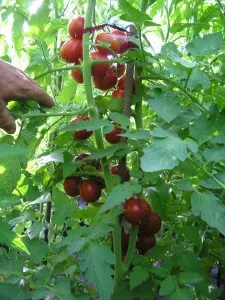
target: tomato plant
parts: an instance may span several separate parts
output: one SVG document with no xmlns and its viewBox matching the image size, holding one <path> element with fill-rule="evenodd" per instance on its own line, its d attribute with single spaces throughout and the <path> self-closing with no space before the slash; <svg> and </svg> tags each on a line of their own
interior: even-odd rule
<svg viewBox="0 0 225 300">
<path fill-rule="evenodd" d="M 1 86 L 0 115 L 11 114 L 16 121 L 16 133 L 9 135 L 0 130 L 0 217 L 0 299 L 111 299 L 217 300 L 225 298 L 224 220 L 225 210 L 225 169 L 224 164 L 225 122 L 224 115 L 225 107 L 224 4 L 222 0 L 212 1 L 165 1 L 157 0 L 126 1 L 79 1 L 56 0 L 52 1 L 15 1 L 2 1 L 0 17 L 1 29 L 0 58 L 17 66 L 37 82 L 56 101 L 53 108 L 41 107 L 35 102 L 18 99 L 7 99 L 7 103 L 2 101 L 9 86 L 16 90 L 17 82 L 6 82 Z M 43 93 L 40 89 L 39 103 L 43 103 Z M 5 75 L 0 69 L 2 83 Z"/>
</svg>

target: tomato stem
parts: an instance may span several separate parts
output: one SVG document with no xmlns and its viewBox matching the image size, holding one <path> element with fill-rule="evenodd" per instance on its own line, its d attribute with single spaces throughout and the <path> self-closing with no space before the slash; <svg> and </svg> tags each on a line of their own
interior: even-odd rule
<svg viewBox="0 0 225 300">
<path fill-rule="evenodd" d="M 137 235 L 138 227 L 135 225 L 131 225 L 130 236 L 128 248 L 127 254 L 123 264 L 123 271 L 124 273 L 128 271 L 129 268 L 133 258 L 135 252 L 136 246 Z"/>
</svg>

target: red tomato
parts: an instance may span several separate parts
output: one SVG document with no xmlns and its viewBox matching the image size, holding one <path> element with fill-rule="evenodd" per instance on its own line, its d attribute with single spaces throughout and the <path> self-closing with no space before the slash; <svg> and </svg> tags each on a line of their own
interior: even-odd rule
<svg viewBox="0 0 225 300">
<path fill-rule="evenodd" d="M 120 177 L 120 174 L 119 165 L 114 165 L 110 167 L 110 169 L 111 173 L 115 175 L 119 175 Z M 129 169 L 126 167 L 128 166 L 126 166 L 124 174 L 124 179 L 125 181 L 129 181 L 130 180 L 130 176 Z"/>
<path fill-rule="evenodd" d="M 155 213 L 153 212 L 152 211 L 147 220 L 144 224 L 141 224 L 139 230 L 140 230 L 140 234 L 144 236 L 150 236 L 157 233 L 160 229 L 162 224 L 161 218 Z"/>
<path fill-rule="evenodd" d="M 112 131 L 106 134 L 105 135 L 106 140 L 111 144 L 116 144 L 120 142 L 122 138 L 120 135 L 122 133 L 122 129 L 121 128 L 115 127 Z"/>
<path fill-rule="evenodd" d="M 109 70 L 111 64 L 105 63 L 100 63 L 102 64 L 97 64 L 93 65 L 92 70 L 92 75 L 98 77 L 104 77 L 107 71 L 108 70 Z M 99 52 L 92 52 L 90 55 L 93 60 L 107 60 L 108 58 L 108 56 Z"/>
<path fill-rule="evenodd" d="M 145 200 L 136 196 L 133 197 L 129 199 L 124 202 L 124 216 L 127 221 L 132 224 L 139 225 L 142 223 L 146 222 L 151 212 L 151 208 L 148 202 Z"/>
<path fill-rule="evenodd" d="M 156 244 L 156 239 L 154 235 L 152 236 L 147 237 L 143 236 L 139 236 L 137 241 L 136 244 L 136 249 L 137 249 L 139 253 L 144 255 L 149 249 L 153 248 Z"/>
<path fill-rule="evenodd" d="M 82 59 L 82 44 L 81 40 L 77 39 L 72 39 L 70 40 L 69 40 L 64 43 L 63 44 L 60 51 L 62 59 L 69 63 L 79 63 L 79 60 Z"/>
<path fill-rule="evenodd" d="M 119 62 L 116 66 L 116 71 L 117 77 L 120 77 L 124 74 L 125 70 L 125 64 L 119 64 Z"/>
<path fill-rule="evenodd" d="M 100 53 L 108 55 L 112 55 L 114 51 L 114 53 L 120 53 L 117 51 L 120 51 L 120 42 L 116 36 L 111 34 L 110 32 L 105 32 L 97 35 L 95 42 L 97 44 L 101 43 L 105 43 L 109 44 L 109 48 L 108 48 L 101 46 L 96 46 L 96 47 Z"/>
<path fill-rule="evenodd" d="M 101 194 L 101 186 L 96 181 L 92 180 L 85 180 L 80 186 L 80 195 L 83 199 L 85 201 L 89 203 L 97 201 L 100 198 Z"/>
<path fill-rule="evenodd" d="M 71 74 L 74 80 L 79 83 L 83 83 L 83 76 L 82 71 L 77 69 L 73 69 L 71 72 Z"/>
<path fill-rule="evenodd" d="M 79 190 L 81 182 L 82 182 L 80 178 L 75 176 L 69 176 L 71 177 L 67 177 L 64 181 L 64 189 L 66 194 L 70 196 L 75 196 L 79 195 Z"/>
<path fill-rule="evenodd" d="M 75 18 L 74 18 L 69 25 L 69 29 L 68 31 L 71 37 L 74 38 L 82 39 L 83 35 L 84 27 L 84 17 L 80 16 L 79 16 Z"/>
<path fill-rule="evenodd" d="M 124 76 L 120 78 L 117 84 L 117 89 L 120 89 L 124 90 L 125 86 L 125 80 L 126 76 Z"/>
<path fill-rule="evenodd" d="M 97 88 L 104 91 L 110 89 L 116 85 L 117 81 L 117 77 L 115 73 L 112 69 L 108 69 L 104 77 L 103 78 L 99 77 L 93 77 L 94 84 L 96 88 Z"/>
<path fill-rule="evenodd" d="M 119 49 L 116 53 L 121 54 L 127 51 L 128 49 L 128 40 L 127 33 L 123 31 L 117 30 L 117 29 L 111 32 L 112 36 L 113 36 L 118 40 L 120 44 L 120 48 Z"/>
<path fill-rule="evenodd" d="M 118 99 L 124 98 L 124 90 L 120 89 L 117 89 L 113 91 L 112 96 L 115 98 L 120 98 Z"/>
<path fill-rule="evenodd" d="M 79 130 L 74 132 L 73 137 L 78 140 L 85 140 L 87 139 L 92 135 L 93 131 L 81 130 Z M 79 116 L 75 118 L 70 122 L 74 123 L 78 122 L 80 120 L 86 121 L 91 119 L 88 118 L 90 117 L 84 116 Z"/>
</svg>

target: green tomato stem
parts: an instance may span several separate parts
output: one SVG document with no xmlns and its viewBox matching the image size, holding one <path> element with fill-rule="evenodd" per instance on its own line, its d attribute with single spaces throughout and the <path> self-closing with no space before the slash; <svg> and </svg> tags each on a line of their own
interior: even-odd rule
<svg viewBox="0 0 225 300">
<path fill-rule="evenodd" d="M 123 264 L 123 271 L 124 273 L 128 271 L 129 268 L 133 258 L 135 252 L 136 246 L 137 235 L 138 227 L 132 224 L 130 232 L 130 236 L 128 248 L 127 254 Z"/>
</svg>

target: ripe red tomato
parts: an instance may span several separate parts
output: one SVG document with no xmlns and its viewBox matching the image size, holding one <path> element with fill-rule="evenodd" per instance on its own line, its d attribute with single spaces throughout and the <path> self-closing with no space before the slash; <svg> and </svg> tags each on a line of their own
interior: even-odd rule
<svg viewBox="0 0 225 300">
<path fill-rule="evenodd" d="M 145 223 L 140 225 L 139 231 L 140 229 L 140 234 L 144 236 L 150 236 L 157 233 L 160 230 L 162 223 L 161 219 L 156 213 L 152 212 L 151 213 Z"/>
<path fill-rule="evenodd" d="M 83 83 L 83 76 L 82 71 L 77 69 L 73 69 L 71 72 L 71 74 L 74 80 L 79 83 Z"/>
<path fill-rule="evenodd" d="M 89 203 L 97 201 L 100 198 L 101 194 L 101 186 L 96 181 L 92 180 L 89 179 L 89 180 L 82 181 L 84 182 L 80 185 L 80 195 L 84 200 L 85 201 Z"/>
<path fill-rule="evenodd" d="M 105 74 L 105 76 L 103 78 L 94 76 L 93 79 L 95 87 L 101 90 L 106 90 L 110 89 L 116 85 L 117 81 L 117 77 L 115 73 L 112 69 L 109 69 Z"/>
<path fill-rule="evenodd" d="M 124 98 L 124 90 L 120 89 L 117 89 L 113 91 L 112 96 L 115 98 L 119 98 L 120 99 Z"/>
<path fill-rule="evenodd" d="M 73 39 L 69 40 L 64 43 L 63 44 L 60 51 L 62 59 L 69 63 L 74 63 L 78 64 L 80 59 L 82 59 L 83 55 L 82 54 L 82 44 L 81 40 L 77 39 Z"/>
<path fill-rule="evenodd" d="M 137 249 L 139 253 L 144 255 L 149 249 L 153 248 L 156 244 L 156 239 L 154 235 L 147 237 L 143 236 L 139 236 L 137 241 L 136 244 L 136 249 Z"/>
<path fill-rule="evenodd" d="M 117 36 L 113 35 L 109 32 L 106 32 L 98 34 L 95 40 L 96 45 L 97 44 L 101 43 L 105 43 L 109 44 L 109 48 L 106 48 L 102 46 L 98 46 L 98 44 L 96 47 L 100 53 L 108 55 L 112 55 L 114 53 L 112 52 L 119 53 L 118 51 L 120 51 L 120 42 Z"/>
<path fill-rule="evenodd" d="M 115 29 L 117 30 L 113 30 L 111 33 L 119 42 L 120 43 L 120 47 L 117 53 L 120 54 L 121 54 L 127 51 L 128 49 L 128 40 L 127 33 L 123 31 L 119 30 Z"/>
<path fill-rule="evenodd" d="M 121 128 L 115 127 L 112 131 L 106 134 L 105 135 L 106 140 L 111 144 L 116 144 L 120 142 L 122 138 L 120 135 L 122 133 L 122 129 Z"/>
<path fill-rule="evenodd" d="M 125 80 L 126 76 L 124 76 L 120 78 L 117 84 L 117 89 L 120 89 L 124 90 L 125 86 Z"/>
<path fill-rule="evenodd" d="M 142 223 L 146 222 L 150 214 L 151 210 L 151 208 L 148 202 L 145 200 L 136 196 L 133 197 L 129 199 L 124 202 L 124 216 L 127 221 L 132 224 L 139 225 Z"/>
<path fill-rule="evenodd" d="M 69 27 L 68 31 L 71 37 L 74 38 L 82 39 L 83 35 L 84 27 L 84 17 L 80 16 L 79 16 L 75 18 L 74 18 L 69 25 Z"/>
<path fill-rule="evenodd" d="M 79 130 L 74 132 L 73 137 L 78 140 L 85 140 L 89 138 L 93 133 L 93 131 L 81 130 Z M 79 116 L 71 120 L 72 123 L 76 123 L 77 122 L 80 120 L 86 121 L 91 119 L 88 118 L 90 117 L 84 116 Z"/>
<path fill-rule="evenodd" d="M 107 71 L 108 70 L 109 70 L 111 64 L 105 63 L 100 63 L 102 64 L 97 64 L 93 65 L 92 70 L 92 75 L 98 77 L 104 77 Z M 108 56 L 99 52 L 92 52 L 90 55 L 93 60 L 107 60 L 108 58 Z"/>
<path fill-rule="evenodd" d="M 125 70 L 125 64 L 121 64 L 117 63 L 116 68 L 116 73 L 118 78 L 122 76 L 124 74 Z"/>
<path fill-rule="evenodd" d="M 112 174 L 116 175 L 120 175 L 119 166 L 120 165 L 114 165 L 110 167 L 110 170 Z M 126 166 L 124 174 L 124 179 L 125 181 L 129 181 L 130 179 L 130 175 L 128 167 Z"/>
<path fill-rule="evenodd" d="M 75 196 L 79 195 L 79 191 L 80 185 L 82 181 L 81 178 L 74 176 L 69 176 L 71 177 L 67 177 L 64 181 L 64 190 L 67 195 L 71 196 Z"/>
</svg>

